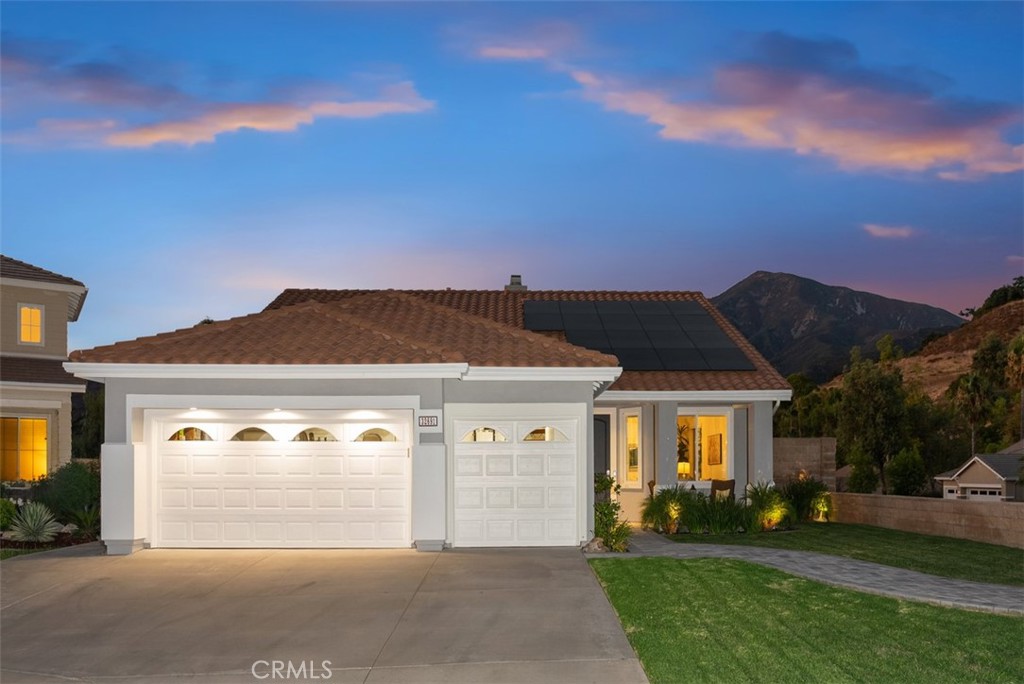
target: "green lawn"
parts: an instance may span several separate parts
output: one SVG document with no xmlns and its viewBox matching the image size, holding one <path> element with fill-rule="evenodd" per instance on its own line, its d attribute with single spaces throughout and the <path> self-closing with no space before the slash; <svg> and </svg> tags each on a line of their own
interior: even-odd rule
<svg viewBox="0 0 1024 684">
<path fill-rule="evenodd" d="M 44 548 L 40 549 L 9 549 L 5 548 L 0 550 L 0 561 L 5 560 L 12 557 L 34 553 L 42 551 L 49 550 Z"/>
<path fill-rule="evenodd" d="M 817 552 L 854 558 L 946 577 L 1011 585 L 1024 585 L 1024 550 L 964 540 L 904 532 L 869 526 L 835 523 L 804 523 L 793 531 L 746 534 L 714 535 L 672 535 L 671 539 L 684 543 L 731 544 Z"/>
<path fill-rule="evenodd" d="M 742 561 L 718 559 L 679 560 L 666 558 L 608 559 L 590 561 L 615 608 L 652 684 L 709 682 L 1020 682 L 1024 671 L 1024 619 L 902 601 L 831 587 Z"/>
</svg>

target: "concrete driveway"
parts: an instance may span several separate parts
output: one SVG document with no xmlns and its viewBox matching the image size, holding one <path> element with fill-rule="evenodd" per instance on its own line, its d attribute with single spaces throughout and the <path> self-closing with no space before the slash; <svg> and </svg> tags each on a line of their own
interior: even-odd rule
<svg viewBox="0 0 1024 684">
<path fill-rule="evenodd" d="M 150 550 L 126 557 L 101 556 L 97 544 L 89 547 L 8 559 L 0 567 L 0 637 L 0 677 L 5 684 L 72 681 L 217 682 L 292 681 L 381 682 L 647 682 L 646 678 L 607 599 L 578 551 L 561 549 L 508 549 L 419 553 L 409 550 Z"/>
</svg>

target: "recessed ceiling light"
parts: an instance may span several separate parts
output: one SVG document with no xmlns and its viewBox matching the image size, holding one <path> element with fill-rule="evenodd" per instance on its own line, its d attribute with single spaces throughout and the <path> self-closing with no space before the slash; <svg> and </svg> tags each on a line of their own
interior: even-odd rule
<svg viewBox="0 0 1024 684">
<path fill-rule="evenodd" d="M 273 411 L 275 412 L 279 412 L 282 410 L 279 408 L 274 408 Z"/>
<path fill-rule="evenodd" d="M 191 407 L 190 406 L 189 411 L 196 411 L 198 410 L 197 407 Z"/>
</svg>

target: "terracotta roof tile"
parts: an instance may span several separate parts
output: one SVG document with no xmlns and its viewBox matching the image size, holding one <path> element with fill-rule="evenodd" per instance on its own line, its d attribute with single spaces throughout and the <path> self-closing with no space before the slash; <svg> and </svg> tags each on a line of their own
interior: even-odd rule
<svg viewBox="0 0 1024 684">
<path fill-rule="evenodd" d="M 35 358 L 27 357 L 1 356 L 0 361 L 0 382 L 34 383 L 72 385 L 80 386 L 84 390 L 85 382 L 76 378 L 64 370 L 62 361 L 58 359 Z"/>
<path fill-rule="evenodd" d="M 75 279 L 65 276 L 4 255 L 0 255 L 0 277 L 47 282 L 84 287 L 84 283 Z"/>
<path fill-rule="evenodd" d="M 242 317 L 72 353 L 71 361 L 97 363 L 237 364 L 409 364 L 466 362 L 478 366 L 587 367 L 617 365 L 617 359 L 524 330 L 517 330 L 396 291 L 365 292 L 336 302 L 311 301 Z"/>
<path fill-rule="evenodd" d="M 754 364 L 756 370 L 736 371 L 625 371 L 610 389 L 627 391 L 788 390 L 791 386 L 730 322 L 699 292 L 675 291 L 587 291 L 535 290 L 515 291 L 489 290 L 447 290 L 402 290 L 404 294 L 500 323 L 513 328 L 523 329 L 523 302 L 529 300 L 588 301 L 692 301 L 700 303 Z M 341 302 L 377 291 L 359 290 L 287 289 L 266 307 L 266 311 L 277 310 L 305 302 Z"/>
</svg>

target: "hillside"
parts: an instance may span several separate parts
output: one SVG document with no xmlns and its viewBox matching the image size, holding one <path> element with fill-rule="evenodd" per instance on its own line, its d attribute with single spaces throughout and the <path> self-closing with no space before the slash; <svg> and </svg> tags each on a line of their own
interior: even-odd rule
<svg viewBox="0 0 1024 684">
<path fill-rule="evenodd" d="M 1024 329 L 1024 301 L 1015 301 L 999 307 L 972 321 L 944 336 L 929 343 L 915 356 L 903 359 L 899 363 L 906 381 L 920 386 L 924 392 L 934 399 L 940 397 L 957 377 L 969 371 L 974 353 L 982 341 L 990 335 L 994 334 L 1007 343 Z"/>
<path fill-rule="evenodd" d="M 819 383 L 837 375 L 848 361 L 851 348 L 858 346 L 871 350 L 880 338 L 889 333 L 904 349 L 913 350 L 931 333 L 951 331 L 963 324 L 963 320 L 950 312 L 935 307 L 888 298 L 839 286 L 832 286 L 791 274 L 758 271 L 711 300 L 750 340 L 785 376 L 800 371 Z"/>
</svg>

